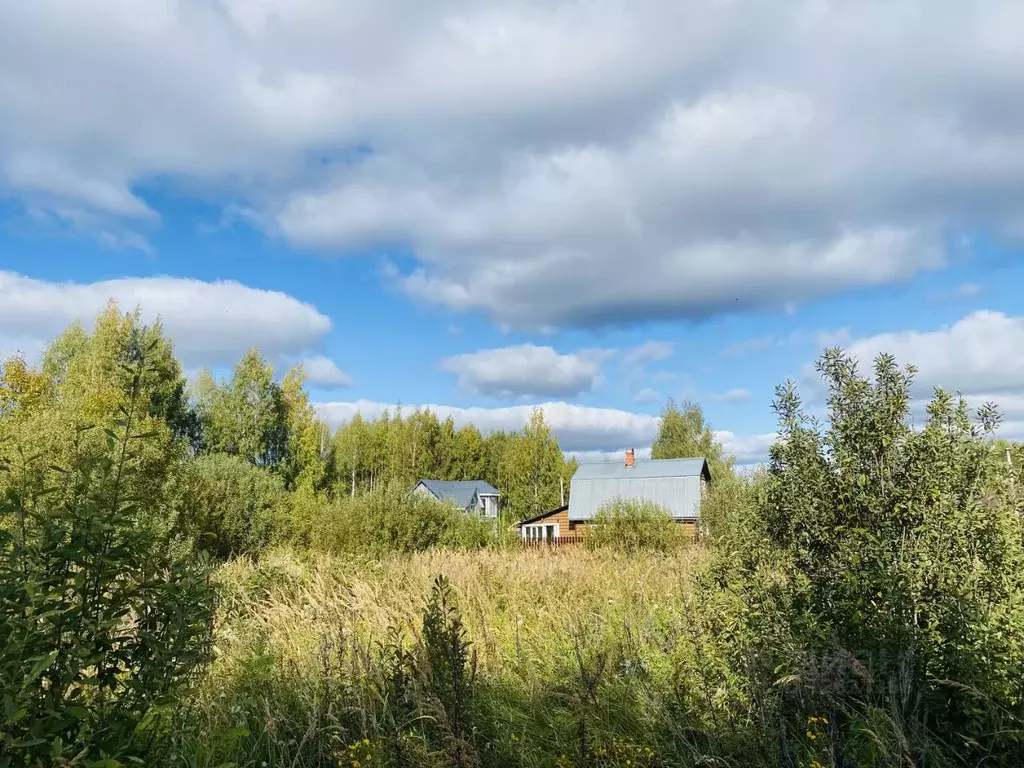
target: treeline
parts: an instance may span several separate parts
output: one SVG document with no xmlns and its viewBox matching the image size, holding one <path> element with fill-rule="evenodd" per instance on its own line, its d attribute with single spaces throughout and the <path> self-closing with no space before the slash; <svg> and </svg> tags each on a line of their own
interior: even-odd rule
<svg viewBox="0 0 1024 768">
<path fill-rule="evenodd" d="M 451 418 L 441 419 L 429 410 L 386 412 L 375 420 L 357 416 L 333 433 L 310 404 L 301 367 L 290 369 L 278 380 L 272 367 L 255 349 L 247 353 L 224 381 L 203 370 L 191 386 L 160 326 L 145 327 L 137 314 L 122 314 L 113 303 L 98 317 L 91 333 L 75 324 L 50 344 L 36 367 L 17 355 L 5 361 L 0 376 L 0 435 L 8 446 L 19 446 L 57 458 L 65 457 L 82 438 L 77 428 L 88 423 L 109 429 L 129 396 L 127 366 L 146 357 L 146 372 L 138 394 L 146 406 L 146 420 L 154 439 L 147 460 L 152 492 L 188 460 L 228 455 L 274 476 L 285 491 L 330 501 L 398 488 L 409 490 L 418 479 L 484 480 L 501 489 L 503 514 L 511 520 L 558 506 L 567 492 L 576 461 L 567 460 L 538 409 L 521 431 L 483 434 L 471 424 L 457 428 Z"/>
<path fill-rule="evenodd" d="M 190 383 L 160 325 L 145 326 L 137 313 L 122 313 L 113 302 L 97 318 L 91 331 L 74 324 L 55 339 L 34 366 L 17 354 L 3 362 L 0 372 L 0 456 L 23 470 L 29 488 L 60 488 L 66 484 L 62 470 L 85 456 L 102 452 L 130 406 L 137 405 L 136 422 L 147 437 L 134 460 L 130 492 L 142 510 L 168 527 L 181 543 L 223 558 L 242 554 L 257 555 L 271 545 L 287 542 L 334 551 L 359 552 L 408 551 L 439 545 L 477 545 L 507 537 L 511 522 L 567 503 L 576 460 L 566 458 L 538 408 L 520 431 L 483 434 L 473 425 L 460 426 L 428 410 L 395 410 L 367 420 L 359 414 L 333 432 L 310 403 L 301 366 L 279 376 L 256 349 L 245 354 L 225 380 L 205 369 Z M 717 483 L 732 475 L 731 467 L 696 404 L 668 402 L 654 448 L 655 457 L 708 456 Z M 410 498 L 408 493 L 418 479 L 485 480 L 501 492 L 501 522 L 487 531 L 445 506 L 432 506 Z"/>
<path fill-rule="evenodd" d="M 503 491 L 503 509 L 514 517 L 556 507 L 577 465 L 564 457 L 540 410 L 535 411 L 522 430 L 510 433 L 497 430 L 485 436 L 472 424 L 457 428 L 451 416 L 443 420 L 430 410 L 416 409 L 406 414 L 400 407 L 369 420 L 358 414 L 334 432 L 313 411 L 304 388 L 305 378 L 301 366 L 290 369 L 278 383 L 272 366 L 253 349 L 236 365 L 229 380 L 217 381 L 207 369 L 200 373 L 188 401 L 191 449 L 194 455 L 231 454 L 280 475 L 289 490 L 322 493 L 334 497 L 381 491 L 395 484 L 410 489 L 418 479 L 461 480 L 484 480 Z"/>
</svg>

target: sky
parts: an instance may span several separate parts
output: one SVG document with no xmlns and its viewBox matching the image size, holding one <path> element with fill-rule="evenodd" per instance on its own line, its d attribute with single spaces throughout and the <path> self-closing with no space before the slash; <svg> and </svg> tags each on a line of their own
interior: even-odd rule
<svg viewBox="0 0 1024 768">
<path fill-rule="evenodd" d="M 999 403 L 1005 436 L 1024 436 L 1024 5 L 1014 0 L 684 0 L 474 0 L 35 0 L 0 4 L 0 357 L 18 351 L 35 358 L 54 335 L 76 320 L 88 323 L 110 298 L 163 323 L 190 375 L 207 366 L 224 376 L 247 348 L 258 346 L 279 371 L 303 363 L 313 401 L 332 424 L 392 407 L 426 406 L 482 429 L 519 429 L 533 406 L 541 405 L 563 448 L 587 460 L 648 448 L 667 398 L 698 401 L 725 447 L 743 463 L 763 461 L 777 426 L 771 407 L 775 387 L 791 378 L 814 408 L 822 399 L 812 364 L 826 346 L 841 346 L 866 366 L 882 350 L 917 366 L 917 409 L 937 385 L 962 392 L 970 404 Z"/>
</svg>

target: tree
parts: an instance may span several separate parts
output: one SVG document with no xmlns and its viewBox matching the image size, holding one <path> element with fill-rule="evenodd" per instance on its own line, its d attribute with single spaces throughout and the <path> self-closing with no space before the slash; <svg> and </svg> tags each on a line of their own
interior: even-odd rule
<svg viewBox="0 0 1024 768">
<path fill-rule="evenodd" d="M 230 382 L 215 387 L 203 409 L 205 421 L 203 428 L 205 451 L 237 455 L 258 466 L 278 469 L 286 460 L 288 448 L 288 413 L 281 388 L 274 380 L 272 368 L 257 350 L 253 349 L 247 352 L 236 366 Z"/>
<path fill-rule="evenodd" d="M 27 364 L 23 355 L 18 354 L 6 360 L 0 368 L 0 417 L 12 417 L 18 412 L 25 413 L 48 404 L 52 390 L 52 382 L 43 372 L 31 369 Z"/>
<path fill-rule="evenodd" d="M 203 455 L 189 462 L 176 487 L 177 529 L 195 542 L 197 548 L 223 559 L 238 555 L 257 555 L 282 534 L 287 503 L 284 484 L 280 476 L 267 469 L 256 466 L 240 457 L 226 454 Z"/>
<path fill-rule="evenodd" d="M 616 499 L 602 505 L 589 528 L 586 538 L 587 546 L 612 548 L 631 553 L 643 551 L 666 551 L 682 544 L 686 535 L 685 530 L 675 522 L 669 510 L 651 501 Z"/>
<path fill-rule="evenodd" d="M 93 454 L 108 442 L 109 434 L 124 419 L 124 411 L 136 398 L 141 405 L 135 419 L 139 431 L 152 434 L 133 456 L 126 492 L 144 509 L 159 510 L 168 483 L 184 457 L 191 409 L 186 394 L 186 382 L 169 340 L 164 336 L 159 322 L 149 327 L 141 322 L 139 310 L 123 314 L 112 301 L 97 317 L 91 334 L 73 325 L 45 350 L 40 368 L 32 369 L 16 358 L 4 366 L 5 416 L 3 430 L 8 438 L 6 446 L 0 446 L 13 459 L 12 451 L 49 456 L 51 465 L 67 466 L 76 454 Z M 65 494 L 67 482 L 49 466 L 34 464 L 29 483 L 35 488 L 49 487 Z M 137 383 L 133 373 L 144 359 L 146 364 Z"/>
<path fill-rule="evenodd" d="M 356 413 L 350 421 L 339 428 L 335 434 L 332 442 L 333 472 L 337 485 L 337 494 L 354 496 L 360 484 L 368 484 L 371 434 L 372 427 L 365 422 L 360 413 Z"/>
<path fill-rule="evenodd" d="M 0 684 L 4 700 L 0 715 L 0 763 L 7 765 L 95 765 L 162 764 L 155 752 L 161 731 L 159 719 L 194 672 L 208 659 L 215 595 L 202 560 L 175 556 L 166 527 L 159 524 L 160 505 L 144 489 L 152 489 L 168 435 L 165 402 L 160 396 L 177 380 L 159 334 L 138 327 L 136 317 L 110 314 L 102 316 L 95 333 L 68 358 L 59 378 L 50 380 L 63 393 L 59 405 L 70 417 L 84 412 L 107 421 L 109 407 L 119 415 L 108 428 L 70 425 L 75 438 L 68 447 L 55 440 L 46 447 L 59 453 L 19 451 L 15 461 L 0 460 L 0 474 L 10 473 L 0 504 Z M 37 485 L 38 465 L 49 467 L 58 459 L 65 460 L 60 469 L 52 469 L 62 493 Z M 125 362 L 120 371 L 105 363 Z M 124 362 L 124 353 L 138 359 Z"/>
<path fill-rule="evenodd" d="M 325 489 L 328 471 L 329 431 L 317 415 L 304 388 L 306 376 L 300 365 L 287 373 L 281 385 L 282 404 L 286 414 L 287 442 L 282 470 L 286 488 L 308 492 L 318 492 Z"/>
<path fill-rule="evenodd" d="M 477 428 L 472 425 L 465 425 L 456 432 L 454 445 L 452 449 L 452 479 L 459 480 L 469 480 L 482 479 L 494 485 L 497 481 L 495 476 L 488 471 L 487 443 Z M 446 424 L 452 421 L 448 419 Z"/>
<path fill-rule="evenodd" d="M 556 508 L 560 502 L 565 460 L 556 439 L 552 436 L 541 409 L 537 408 L 532 413 L 522 432 L 510 438 L 503 454 L 500 466 L 501 491 L 508 510 L 515 516 L 519 518 Z"/>
<path fill-rule="evenodd" d="M 767 709 L 786 713 L 770 738 L 784 745 L 787 731 L 800 739 L 810 716 L 828 718 L 836 764 L 866 764 L 841 757 L 848 750 L 888 750 L 884 765 L 954 764 L 935 755 L 957 756 L 956 764 L 977 765 L 997 756 L 1001 765 L 1019 764 L 1024 758 L 1017 735 L 1024 724 L 1024 684 L 1018 671 L 1024 656 L 1024 521 L 1018 511 L 1019 499 L 1005 461 L 993 461 L 990 437 L 999 415 L 987 405 L 973 422 L 963 399 L 938 390 L 929 405 L 927 424 L 916 430 L 909 423 L 913 368 L 899 369 L 891 355 L 877 357 L 872 381 L 859 375 L 854 361 L 835 349 L 826 352 L 817 366 L 828 388 L 828 417 L 822 422 L 808 416 L 792 383 L 777 389 L 775 408 L 780 421 L 779 440 L 771 449 L 770 466 L 743 526 L 732 526 L 719 541 L 713 582 L 727 587 L 728 598 L 739 597 L 736 659 L 761 678 L 761 690 L 770 692 L 780 679 L 795 681 L 764 700 Z"/>
<path fill-rule="evenodd" d="M 732 474 L 734 458 L 725 456 L 721 444 L 716 441 L 712 430 L 705 422 L 702 409 L 698 404 L 686 401 L 681 408 L 670 398 L 661 414 L 658 433 L 652 445 L 652 459 L 665 459 L 703 457 L 707 459 L 713 480 L 717 481 L 723 477 Z"/>
</svg>

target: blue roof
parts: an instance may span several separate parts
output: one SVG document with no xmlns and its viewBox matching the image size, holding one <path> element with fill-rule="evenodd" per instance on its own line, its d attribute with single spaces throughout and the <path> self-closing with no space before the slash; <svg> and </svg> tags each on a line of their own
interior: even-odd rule
<svg viewBox="0 0 1024 768">
<path fill-rule="evenodd" d="M 479 480 L 467 481 L 452 481 L 430 480 L 423 479 L 418 482 L 424 486 L 439 500 L 451 502 L 462 508 L 468 508 L 473 502 L 475 495 L 499 495 L 498 491 L 488 483 Z"/>
<path fill-rule="evenodd" d="M 707 461 L 701 457 L 697 458 L 636 460 L 634 467 L 626 467 L 623 461 L 611 461 L 580 464 L 573 479 L 661 478 L 676 477 L 696 477 L 706 471 Z"/>
</svg>

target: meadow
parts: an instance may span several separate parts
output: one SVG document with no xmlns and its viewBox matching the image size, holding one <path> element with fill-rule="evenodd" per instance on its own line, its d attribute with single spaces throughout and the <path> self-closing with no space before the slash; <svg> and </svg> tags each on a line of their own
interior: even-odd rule
<svg viewBox="0 0 1024 768">
<path fill-rule="evenodd" d="M 655 457 L 707 456 L 713 472 L 695 538 L 683 535 L 663 510 L 629 499 L 607 505 L 589 527 L 585 546 L 524 548 L 510 524 L 553 503 L 572 468 L 538 410 L 519 433 L 486 435 L 425 412 L 352 421 L 331 434 L 308 402 L 300 369 L 278 378 L 256 350 L 246 355 L 226 382 L 205 374 L 190 385 L 162 331 L 110 306 L 90 333 L 76 326 L 55 340 L 38 364 L 10 357 L 0 376 L 0 767 L 367 768 L 762 766 L 766 768 L 973 768 L 1024 764 L 1024 446 L 994 438 L 1000 415 L 993 405 L 971 411 L 962 397 L 937 390 L 921 424 L 911 422 L 913 370 L 882 354 L 867 376 L 840 350 L 827 350 L 818 363 L 826 394 L 827 419 L 809 413 L 792 383 L 778 386 L 774 403 L 779 435 L 765 467 L 737 474 L 696 405 L 666 403 L 652 451 Z M 509 494 L 498 525 L 410 493 L 412 477 L 491 479 Z"/>
<path fill-rule="evenodd" d="M 693 577 L 704 552 L 695 546 L 669 555 L 639 555 L 568 548 L 436 551 L 374 560 L 274 551 L 254 563 L 243 558 L 221 567 L 217 575 L 224 588 L 214 660 L 190 707 L 190 744 L 178 748 L 198 756 L 195 765 L 350 765 L 388 760 L 386 738 L 403 745 L 418 764 L 452 765 L 452 742 L 466 740 L 459 764 L 508 765 L 618 764 L 657 765 L 691 762 L 698 745 L 684 746 L 674 706 L 675 675 L 685 660 L 695 660 L 708 636 L 691 603 Z M 463 634 L 466 679 L 464 730 L 452 734 L 437 713 L 452 707 L 450 690 L 434 691 L 423 659 L 413 657 L 404 673 L 412 701 L 396 701 L 396 654 L 407 648 L 421 654 L 424 614 L 443 573 Z M 443 654 L 455 653 L 449 638 Z M 405 740 L 391 731 L 401 726 Z"/>
</svg>

